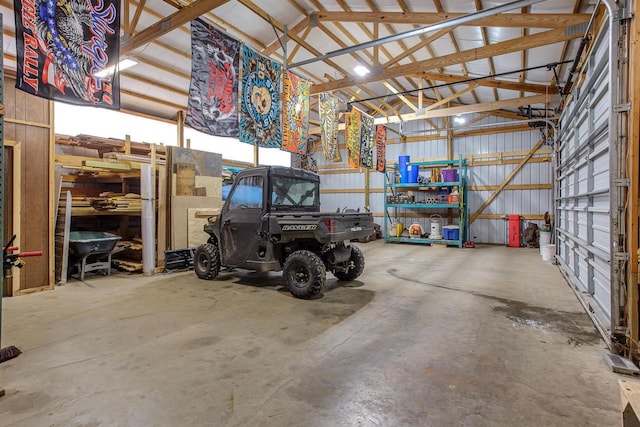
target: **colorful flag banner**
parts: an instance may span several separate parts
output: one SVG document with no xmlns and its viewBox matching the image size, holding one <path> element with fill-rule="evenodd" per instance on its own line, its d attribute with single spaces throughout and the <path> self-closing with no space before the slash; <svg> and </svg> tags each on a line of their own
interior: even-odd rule
<svg viewBox="0 0 640 427">
<path fill-rule="evenodd" d="M 307 143 L 309 127 L 309 96 L 311 83 L 288 71 L 283 72 L 283 116 L 282 139 L 282 149 L 290 152 L 303 154 L 307 154 Z"/>
<path fill-rule="evenodd" d="M 377 125 L 375 135 L 376 157 L 376 170 L 380 172 L 385 172 L 386 160 L 386 138 L 387 130 L 384 125 Z"/>
<path fill-rule="evenodd" d="M 360 168 L 360 149 L 361 139 L 362 117 L 361 111 L 356 108 L 353 108 L 347 117 L 346 130 L 346 144 L 348 153 L 349 165 L 354 168 Z"/>
<path fill-rule="evenodd" d="M 374 142 L 374 135 L 375 129 L 374 118 L 362 112 L 361 117 L 361 131 L 360 154 L 360 166 L 367 168 L 373 168 Z"/>
<path fill-rule="evenodd" d="M 269 147 L 282 148 L 282 136 L 280 122 L 280 110 L 279 103 L 281 67 L 278 63 L 259 54 L 243 44 L 242 53 L 242 79 L 240 101 L 240 129 L 239 140 L 251 144 L 257 144 L 262 147 Z"/>
<path fill-rule="evenodd" d="M 42 98 L 74 104 L 102 107 L 116 110 L 120 108 L 120 88 L 117 68 L 119 60 L 120 0 L 68 1 L 46 0 L 14 0 L 14 10 L 16 34 L 17 68 L 16 88 Z"/>
<path fill-rule="evenodd" d="M 201 20 L 197 19 L 191 22 L 191 39 L 192 65 L 188 104 L 185 123 L 197 130 L 212 135 L 226 137 L 237 137 L 239 133 L 238 116 L 238 80 L 239 60 L 241 43 Z"/>
<path fill-rule="evenodd" d="M 322 93 L 319 97 L 320 109 L 320 130 L 321 140 L 323 148 L 323 152 L 325 159 L 334 162 L 341 162 L 341 157 L 338 142 L 339 124 L 338 99 L 326 93 Z"/>
</svg>

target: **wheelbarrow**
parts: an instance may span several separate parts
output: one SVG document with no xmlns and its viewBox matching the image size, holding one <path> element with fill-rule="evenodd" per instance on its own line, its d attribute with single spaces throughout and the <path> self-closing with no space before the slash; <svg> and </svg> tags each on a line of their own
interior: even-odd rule
<svg viewBox="0 0 640 427">
<path fill-rule="evenodd" d="M 110 275 L 111 269 L 111 255 L 125 249 L 123 248 L 114 249 L 121 237 L 108 232 L 86 231 L 71 231 L 69 237 L 69 249 L 70 257 L 76 265 L 80 276 L 80 280 L 84 280 L 85 273 L 98 270 L 106 271 L 106 275 Z"/>
</svg>

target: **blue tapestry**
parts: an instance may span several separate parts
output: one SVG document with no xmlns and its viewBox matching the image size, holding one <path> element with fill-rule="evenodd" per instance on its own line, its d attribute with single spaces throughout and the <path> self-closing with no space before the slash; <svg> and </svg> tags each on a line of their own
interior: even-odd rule
<svg viewBox="0 0 640 427">
<path fill-rule="evenodd" d="M 259 54 L 243 44 L 242 55 L 242 79 L 240 101 L 240 126 L 239 140 L 246 143 L 255 144 L 262 147 L 282 148 L 282 136 L 280 120 L 280 90 L 281 66 L 276 62 Z"/>
</svg>

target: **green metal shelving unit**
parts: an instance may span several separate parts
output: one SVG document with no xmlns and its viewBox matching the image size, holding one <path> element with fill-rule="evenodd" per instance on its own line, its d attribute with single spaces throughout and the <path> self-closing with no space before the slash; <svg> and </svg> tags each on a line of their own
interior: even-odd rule
<svg viewBox="0 0 640 427">
<path fill-rule="evenodd" d="M 454 182 L 416 183 L 395 183 L 395 177 L 398 167 L 397 163 L 385 170 L 385 178 L 384 193 L 386 225 L 384 229 L 384 236 L 385 242 L 393 242 L 423 244 L 445 244 L 449 246 L 457 246 L 461 248 L 467 239 L 468 220 L 467 201 L 467 167 L 466 160 L 461 157 L 457 160 L 451 160 L 420 162 L 411 162 L 412 167 L 418 165 L 419 171 L 425 171 L 434 168 L 441 168 L 451 166 L 458 169 L 459 180 Z M 455 240 L 421 238 L 399 237 L 389 236 L 389 228 L 391 224 L 391 218 L 396 218 L 400 210 L 407 211 L 424 211 L 450 208 L 459 210 L 459 239 Z M 394 194 L 404 191 L 412 191 L 422 194 L 435 191 L 442 188 L 450 188 L 458 186 L 459 198 L 458 203 L 388 203 L 387 195 Z"/>
</svg>

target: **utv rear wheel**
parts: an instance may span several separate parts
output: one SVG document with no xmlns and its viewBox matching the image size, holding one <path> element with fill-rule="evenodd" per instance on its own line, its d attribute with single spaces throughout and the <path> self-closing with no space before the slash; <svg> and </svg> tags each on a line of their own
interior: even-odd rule
<svg viewBox="0 0 640 427">
<path fill-rule="evenodd" d="M 297 298 L 308 299 L 312 298 L 323 291 L 326 277 L 326 270 L 323 262 L 317 255 L 309 251 L 303 250 L 292 253 L 286 260 L 284 266 L 284 277 L 288 288 L 292 295 Z"/>
<path fill-rule="evenodd" d="M 351 245 L 351 255 L 348 263 L 354 264 L 346 271 L 335 272 L 334 274 L 339 280 L 344 281 L 350 281 L 354 280 L 362 274 L 365 265 L 364 256 L 360 248 L 354 245 Z"/>
<path fill-rule="evenodd" d="M 220 268 L 220 258 L 218 246 L 215 244 L 207 243 L 199 246 L 196 250 L 194 257 L 194 269 L 197 276 L 201 279 L 210 280 L 214 278 L 218 275 Z"/>
</svg>

